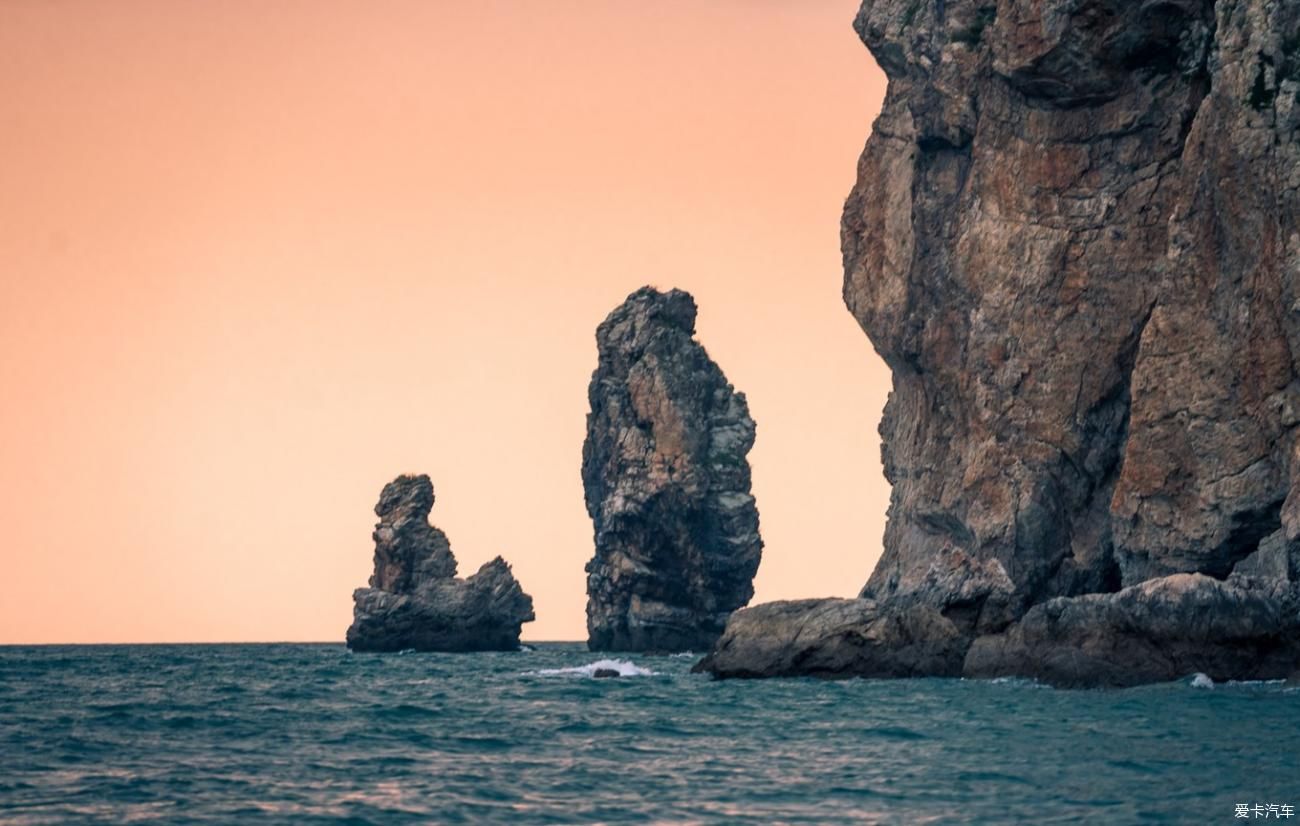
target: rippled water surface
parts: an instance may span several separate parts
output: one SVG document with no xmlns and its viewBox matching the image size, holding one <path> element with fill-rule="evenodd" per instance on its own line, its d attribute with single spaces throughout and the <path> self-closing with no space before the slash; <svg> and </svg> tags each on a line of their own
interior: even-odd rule
<svg viewBox="0 0 1300 826">
<path fill-rule="evenodd" d="M 618 679 L 592 679 L 594 656 L 576 644 L 542 645 L 532 652 L 464 655 L 353 655 L 336 645 L 0 647 L 0 822 L 323 823 L 796 823 L 1233 822 L 1236 803 L 1300 805 L 1300 692 L 1275 684 L 1193 688 L 1190 682 L 1123 691 L 1057 691 L 1024 683 L 927 680 L 822 682 L 807 680 L 717 682 L 689 673 L 693 658 L 636 656 Z"/>
</svg>

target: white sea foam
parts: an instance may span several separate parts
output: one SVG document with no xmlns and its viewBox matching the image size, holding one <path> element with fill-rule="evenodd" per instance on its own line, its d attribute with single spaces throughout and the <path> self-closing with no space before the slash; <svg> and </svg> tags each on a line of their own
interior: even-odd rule
<svg viewBox="0 0 1300 826">
<path fill-rule="evenodd" d="M 956 678 L 958 682 L 968 682 L 976 684 L 1000 685 L 1006 685 L 1018 687 L 1039 689 L 1054 690 L 1050 684 L 1040 682 L 1034 678 L 1018 676 L 1003 676 L 991 678 L 979 677 L 972 678 L 962 677 Z"/>
<path fill-rule="evenodd" d="M 1204 673 L 1196 673 L 1191 680 L 1190 686 L 1194 688 L 1207 689 L 1213 689 L 1215 686 L 1214 680 Z"/>
<path fill-rule="evenodd" d="M 541 669 L 525 673 L 529 675 L 540 676 L 567 676 L 594 677 L 597 670 L 609 670 L 616 671 L 620 677 L 645 676 L 657 676 L 656 672 L 640 667 L 628 660 L 618 660 L 604 659 L 586 665 L 566 668 Z"/>
<path fill-rule="evenodd" d="M 699 657 L 699 655 L 691 651 L 684 651 L 670 654 L 669 656 L 673 658 L 686 659 L 695 659 Z"/>
</svg>

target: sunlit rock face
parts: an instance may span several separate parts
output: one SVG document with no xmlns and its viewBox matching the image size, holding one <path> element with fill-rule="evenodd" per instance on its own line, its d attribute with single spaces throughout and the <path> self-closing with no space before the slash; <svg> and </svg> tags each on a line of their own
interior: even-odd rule
<svg viewBox="0 0 1300 826">
<path fill-rule="evenodd" d="M 402 476 L 385 486 L 375 510 L 380 519 L 374 531 L 374 570 L 369 587 L 354 591 L 354 622 L 347 632 L 348 648 L 359 651 L 439 651 L 518 650 L 522 623 L 534 620 L 532 600 L 521 588 L 501 556 L 482 566 L 476 574 L 465 579 L 455 577 L 457 566 L 445 533 L 427 522 L 435 497 L 429 476 Z"/>
<path fill-rule="evenodd" d="M 1275 676 L 1295 665 L 1295 612 L 1281 610 L 1284 588 L 1223 583 L 1268 541 L 1291 546 L 1300 536 L 1300 462 L 1296 461 L 1300 391 L 1300 4 L 1278 0 L 866 0 L 854 25 L 890 79 L 886 103 L 864 151 L 842 223 L 846 304 L 892 371 L 894 386 L 880 426 L 886 475 L 893 486 L 882 559 L 861 593 L 884 611 L 918 602 L 948 618 L 967 640 L 1005 634 L 999 642 L 954 650 L 945 672 L 1022 673 L 1087 684 L 1091 673 L 1063 674 L 1042 664 L 1127 624 L 1132 640 L 1170 640 L 1179 653 L 1154 669 L 1095 671 L 1098 683 L 1171 679 L 1187 668 L 1230 676 Z M 1192 610 L 1249 611 L 1253 624 L 1193 630 Z M 1251 658 L 1233 654 L 1279 639 L 1283 654 Z"/>
<path fill-rule="evenodd" d="M 755 440 L 755 427 L 743 394 L 736 392 L 693 335 L 697 308 L 690 294 L 675 289 L 665 293 L 646 287 L 634 293 L 598 327 L 598 364 L 589 387 L 590 406 L 582 469 L 586 503 L 595 528 L 595 556 L 588 564 L 588 645 L 593 650 L 705 650 L 718 638 L 730 613 L 749 601 L 762 547 L 747 455 Z"/>
</svg>

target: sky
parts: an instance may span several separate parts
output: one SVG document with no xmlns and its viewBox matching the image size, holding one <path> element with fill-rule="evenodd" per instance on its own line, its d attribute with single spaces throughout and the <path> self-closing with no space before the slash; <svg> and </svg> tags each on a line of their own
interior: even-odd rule
<svg viewBox="0 0 1300 826">
<path fill-rule="evenodd" d="M 643 284 L 692 291 L 699 305 L 698 337 L 735 386 L 747 394 L 759 435 L 750 456 L 765 548 L 754 601 L 856 594 L 878 559 L 888 497 L 876 431 L 890 376 L 842 302 L 838 223 L 884 89 L 884 78 L 851 29 L 855 0 L 546 0 L 258 0 L 8 0 L 0 5 L 0 521 L 0 642 L 340 641 L 352 615 L 351 592 L 371 574 L 373 506 L 383 485 L 400 473 L 429 473 L 437 491 L 431 521 L 448 533 L 463 576 L 500 553 L 536 602 L 525 640 L 585 640 L 585 565 L 594 549 L 579 473 L 596 324 Z"/>
</svg>

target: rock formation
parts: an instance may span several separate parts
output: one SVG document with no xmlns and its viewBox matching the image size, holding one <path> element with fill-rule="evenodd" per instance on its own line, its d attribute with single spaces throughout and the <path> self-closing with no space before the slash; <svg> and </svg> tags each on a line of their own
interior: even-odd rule
<svg viewBox="0 0 1300 826">
<path fill-rule="evenodd" d="M 427 521 L 435 497 L 430 477 L 403 475 L 386 485 L 374 510 L 380 519 L 374 532 L 374 570 L 369 587 L 354 591 L 354 622 L 347 632 L 347 647 L 357 651 L 449 651 L 518 650 L 521 624 L 534 620 L 532 598 L 523 592 L 504 559 L 497 557 L 467 579 L 456 578 L 457 565 L 445 534 Z"/>
<path fill-rule="evenodd" d="M 842 224 L 846 303 L 893 372 L 893 388 L 881 425 L 885 471 L 893 486 L 883 557 L 853 608 L 803 604 L 763 606 L 738 615 L 705 667 L 719 675 L 782 673 L 1029 675 L 1062 684 L 1130 684 L 1204 672 L 1214 678 L 1286 677 L 1300 660 L 1295 577 L 1300 532 L 1300 104 L 1300 3 L 1269 0 L 864 0 L 854 26 L 890 79 L 886 102 L 864 152 Z M 788 641 L 784 650 L 752 638 L 759 631 Z M 797 641 L 782 628 L 809 623 Z"/>
<path fill-rule="evenodd" d="M 730 613 L 748 602 L 762 549 L 747 457 L 756 432 L 743 394 L 736 392 L 693 335 L 697 308 L 690 294 L 676 289 L 663 294 L 649 287 L 634 292 L 597 329 L 598 363 L 589 387 L 590 406 L 582 469 L 587 510 L 594 522 L 596 553 L 588 565 L 588 646 L 593 650 L 705 650 L 718 638 Z"/>
</svg>

